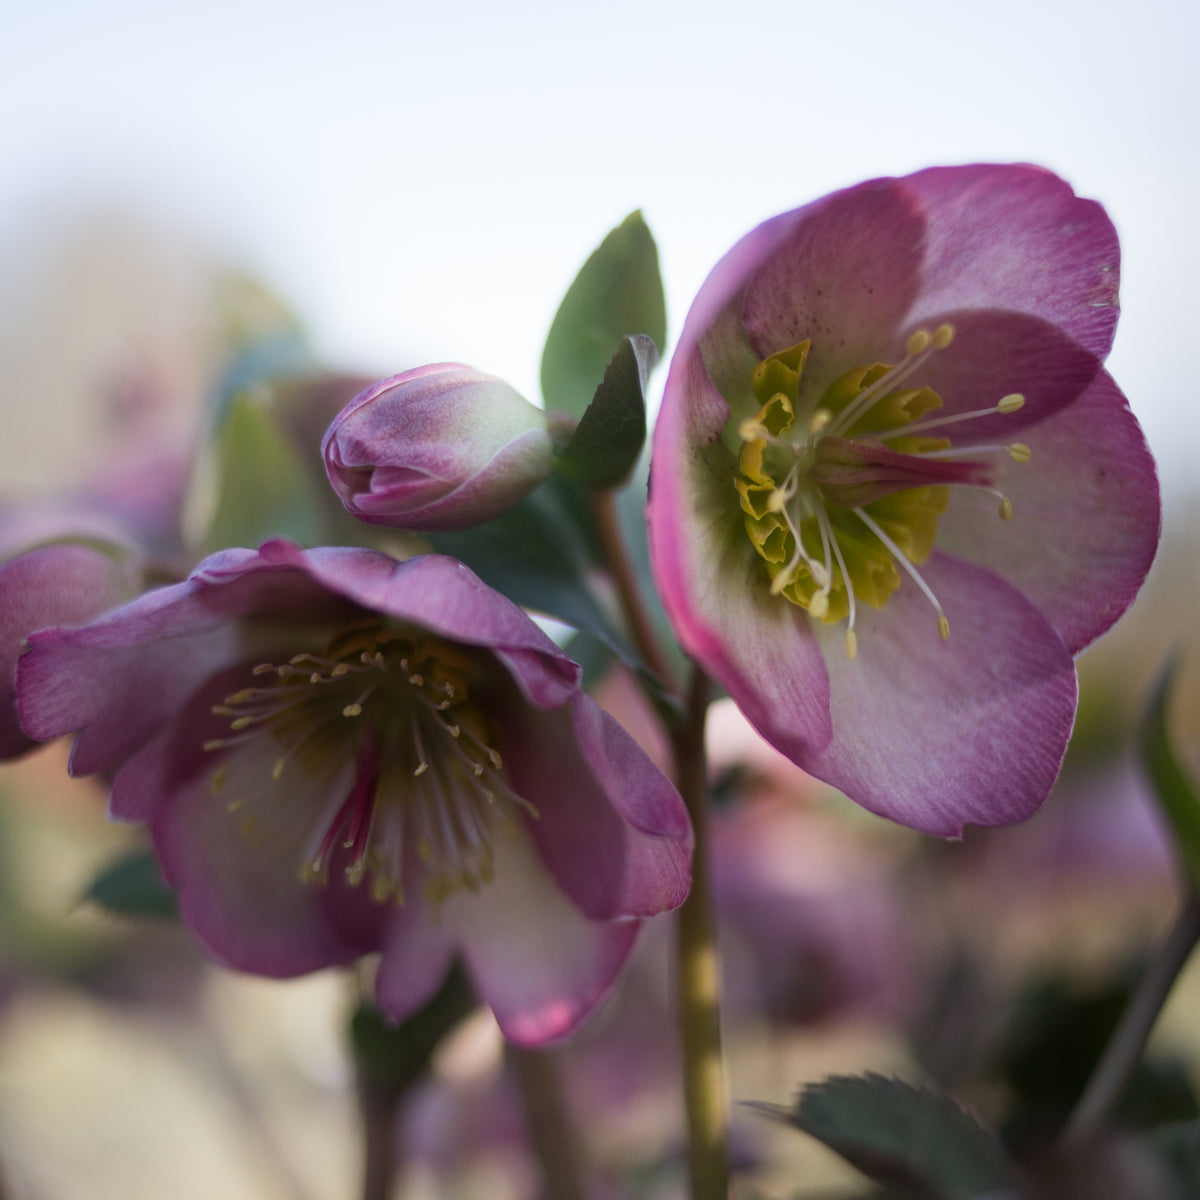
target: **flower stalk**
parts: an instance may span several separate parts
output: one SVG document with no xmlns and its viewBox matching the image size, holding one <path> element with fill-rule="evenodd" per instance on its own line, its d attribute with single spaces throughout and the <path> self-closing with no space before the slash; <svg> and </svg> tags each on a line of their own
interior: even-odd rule
<svg viewBox="0 0 1200 1200">
<path fill-rule="evenodd" d="M 689 689 L 686 723 L 673 733 L 676 781 L 692 820 L 696 838 L 691 892 L 679 911 L 677 940 L 679 1008 L 684 1068 L 685 1099 L 689 1132 L 689 1181 L 692 1200 L 724 1200 L 728 1193 L 728 1172 L 725 1149 L 727 1116 L 719 1005 L 720 977 L 711 899 L 707 829 L 707 778 L 704 728 L 710 690 L 709 679 L 699 667 L 694 668 Z"/>
<path fill-rule="evenodd" d="M 1079 1146 L 1098 1133 L 1110 1117 L 1142 1055 L 1159 1014 L 1183 968 L 1200 938 L 1200 896 L 1190 887 L 1182 906 L 1173 924 L 1151 960 L 1119 1023 L 1086 1085 L 1063 1133 L 1063 1146 Z"/>
<path fill-rule="evenodd" d="M 558 1057 L 554 1049 L 527 1049 L 508 1044 L 507 1056 L 516 1076 L 524 1107 L 527 1127 L 543 1176 L 544 1194 L 559 1200 L 589 1200 L 582 1145 L 570 1112 L 562 1082 Z"/>
</svg>

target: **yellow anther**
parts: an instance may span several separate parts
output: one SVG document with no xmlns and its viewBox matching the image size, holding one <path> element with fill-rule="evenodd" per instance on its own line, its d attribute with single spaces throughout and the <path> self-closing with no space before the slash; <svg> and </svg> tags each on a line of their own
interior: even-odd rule
<svg viewBox="0 0 1200 1200">
<path fill-rule="evenodd" d="M 786 497 L 782 489 L 776 488 L 768 495 L 766 507 L 771 512 L 778 513 L 782 512 L 786 504 Z"/>
<path fill-rule="evenodd" d="M 759 440 L 766 432 L 761 424 L 754 418 L 747 418 L 740 422 L 738 429 L 739 438 L 743 441 L 749 442 Z"/>
<path fill-rule="evenodd" d="M 845 648 L 847 659 L 852 660 L 856 657 L 857 651 L 857 639 L 854 631 L 848 629 L 845 636 Z"/>
<path fill-rule="evenodd" d="M 791 579 L 791 571 L 781 571 L 772 578 L 769 589 L 770 595 L 775 596 L 780 595 Z"/>
<path fill-rule="evenodd" d="M 1025 398 L 1022 394 L 1014 393 L 1002 397 L 996 406 L 998 412 L 1004 414 L 1009 414 L 1017 411 L 1025 404 Z"/>
<path fill-rule="evenodd" d="M 226 698 L 226 704 L 233 705 L 244 703 L 254 697 L 256 693 L 255 689 L 247 688 L 241 690 Z"/>
<path fill-rule="evenodd" d="M 1015 462 L 1022 463 L 1026 463 L 1030 461 L 1032 454 L 1030 447 L 1022 443 L 1014 443 L 1006 447 L 1010 456 Z"/>
<path fill-rule="evenodd" d="M 254 719 L 252 716 L 241 716 L 231 722 L 231 730 L 240 731 L 253 723 Z"/>
<path fill-rule="evenodd" d="M 345 706 L 342 711 L 342 715 L 347 718 L 360 716 L 363 710 L 361 704 L 357 703 L 353 703 Z"/>
<path fill-rule="evenodd" d="M 811 416 L 809 423 L 809 427 L 810 433 L 815 434 L 827 427 L 834 416 L 829 409 L 823 408 L 817 408 Z"/>
<path fill-rule="evenodd" d="M 347 881 L 351 886 L 356 887 L 360 884 L 365 876 L 366 870 L 365 862 L 361 859 L 351 863 L 345 870 L 345 874 Z"/>
<path fill-rule="evenodd" d="M 371 888 L 371 895 L 373 900 L 377 903 L 381 903 L 387 899 L 392 890 L 392 884 L 384 877 L 378 874 L 373 877 Z"/>
<path fill-rule="evenodd" d="M 911 334 L 907 340 L 905 346 L 906 354 L 910 356 L 918 355 L 928 348 L 932 339 L 928 330 L 918 329 Z"/>
<path fill-rule="evenodd" d="M 333 668 L 330 674 L 335 678 L 340 677 L 348 673 L 350 669 L 349 665 L 343 662 L 338 662 Z"/>
<path fill-rule="evenodd" d="M 423 676 L 419 673 L 415 673 L 410 675 L 408 680 L 411 685 L 418 687 L 423 686 L 425 681 Z"/>
<path fill-rule="evenodd" d="M 937 625 L 939 636 L 944 640 L 948 640 L 950 632 L 949 621 L 943 612 L 938 617 Z"/>
<path fill-rule="evenodd" d="M 226 744 L 225 739 L 211 739 L 204 742 L 202 746 L 203 750 L 208 751 L 212 751 L 223 748 Z"/>
<path fill-rule="evenodd" d="M 488 755 L 493 766 L 498 769 L 502 766 L 502 756 L 494 749 L 488 747 Z"/>
<path fill-rule="evenodd" d="M 255 676 L 260 676 L 269 673 L 273 673 L 276 669 L 275 665 L 270 663 L 260 663 L 253 668 L 251 674 Z"/>
<path fill-rule="evenodd" d="M 461 734 L 461 727 L 457 724 L 451 723 L 447 723 L 446 728 L 453 738 L 458 738 Z"/>
<path fill-rule="evenodd" d="M 323 677 L 319 671 L 315 671 L 310 674 L 309 679 L 310 684 L 316 684 L 321 681 L 322 681 Z"/>
<path fill-rule="evenodd" d="M 275 763 L 272 769 L 272 777 L 274 781 L 278 781 L 282 775 L 285 767 L 286 758 L 280 757 Z"/>
<path fill-rule="evenodd" d="M 235 710 L 227 705 L 217 705 L 212 707 L 211 711 L 213 715 L 222 716 L 235 716 Z"/>
<path fill-rule="evenodd" d="M 228 777 L 228 767 L 222 766 L 213 772 L 210 783 L 210 791 L 213 796 L 219 795 L 223 790 L 226 785 Z"/>
<path fill-rule="evenodd" d="M 414 777 L 418 777 L 425 773 L 428 769 L 428 763 L 424 761 L 421 761 L 412 773 Z"/>
<path fill-rule="evenodd" d="M 822 619 L 828 611 L 829 607 L 828 593 L 824 591 L 817 591 L 808 603 L 808 611 L 811 616 L 817 619 Z"/>
<path fill-rule="evenodd" d="M 932 341 L 935 348 L 941 350 L 949 346 L 955 335 L 955 331 L 953 325 L 946 323 L 937 327 L 932 336 Z"/>
<path fill-rule="evenodd" d="M 245 798 L 236 798 L 226 803 L 226 811 L 231 814 L 235 813 L 245 806 L 246 802 Z"/>
<path fill-rule="evenodd" d="M 418 839 L 417 848 L 418 854 L 422 861 L 429 862 L 433 854 L 431 843 L 425 838 Z"/>
<path fill-rule="evenodd" d="M 1011 519 L 1013 511 L 1011 501 L 1006 497 L 1002 497 L 999 512 L 1000 517 L 1005 520 Z"/>
</svg>

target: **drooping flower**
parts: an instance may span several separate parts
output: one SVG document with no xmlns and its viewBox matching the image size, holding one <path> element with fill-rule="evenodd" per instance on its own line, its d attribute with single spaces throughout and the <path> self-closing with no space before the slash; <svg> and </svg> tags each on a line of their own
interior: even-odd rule
<svg viewBox="0 0 1200 1200">
<path fill-rule="evenodd" d="M 579 669 L 518 608 L 452 559 L 432 554 L 401 563 L 368 549 L 302 549 L 273 541 L 257 551 L 229 550 L 206 559 L 186 582 L 151 592 L 86 626 L 39 632 L 18 664 L 19 709 L 24 727 L 36 739 L 79 730 L 70 760 L 73 774 L 112 774 L 111 813 L 149 825 L 166 879 L 177 889 L 184 919 L 218 961 L 259 974 L 284 978 L 381 950 L 376 986 L 380 1006 L 399 1018 L 429 998 L 458 953 L 510 1039 L 531 1045 L 570 1033 L 600 1003 L 632 948 L 640 919 L 681 902 L 689 885 L 690 828 L 678 794 L 620 727 L 578 689 Z"/>
<path fill-rule="evenodd" d="M 459 364 L 433 364 L 374 383 L 348 403 L 327 430 L 321 446 L 329 481 L 348 511 L 362 521 L 420 531 L 452 530 L 480 524 L 507 511 L 547 478 L 553 466 L 553 453 L 544 413 L 501 380 Z"/>
<path fill-rule="evenodd" d="M 1115 231 L 1103 211 L 1048 172 L 1026 166 L 971 166 L 866 182 L 769 221 L 745 237 L 714 269 L 693 304 L 672 363 L 654 441 L 649 516 L 653 566 L 668 612 L 686 649 L 721 681 L 762 735 L 800 766 L 877 812 L 927 832 L 956 836 L 965 823 L 1002 824 L 1027 816 L 1046 796 L 1061 762 L 1077 699 L 1072 656 L 1106 630 L 1131 602 L 1152 560 L 1160 525 L 1154 463 L 1122 393 L 1101 365 L 1115 333 L 1119 254 Z"/>
</svg>

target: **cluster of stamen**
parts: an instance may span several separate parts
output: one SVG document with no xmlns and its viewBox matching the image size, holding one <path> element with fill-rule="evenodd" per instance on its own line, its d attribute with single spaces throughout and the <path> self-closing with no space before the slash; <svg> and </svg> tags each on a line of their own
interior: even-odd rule
<svg viewBox="0 0 1200 1200">
<path fill-rule="evenodd" d="M 942 399 L 929 387 L 901 387 L 932 355 L 952 344 L 954 328 L 946 323 L 933 331 L 917 330 L 907 340 L 904 359 L 893 367 L 878 363 L 844 373 L 818 397 L 802 399 L 801 380 L 810 345 L 808 340 L 761 361 L 752 372 L 751 384 L 760 408 L 736 427 L 741 445 L 737 483 L 747 534 L 771 574 L 770 594 L 783 596 L 825 624 L 846 620 L 845 649 L 850 659 L 857 653 L 855 626 L 860 602 L 880 609 L 900 584 L 899 566 L 932 605 L 941 638 L 949 637 L 949 622 L 932 588 L 918 569 L 932 549 L 939 517 L 947 506 L 950 487 L 972 487 L 996 496 L 1003 520 L 1012 517 L 1011 500 L 992 485 L 991 456 L 1002 452 L 1018 463 L 1029 462 L 1031 452 L 1024 443 L 953 445 L 946 435 L 976 419 L 1014 413 L 1024 405 L 1024 396 L 1010 393 L 988 408 L 945 416 L 927 416 L 942 406 Z"/>
<path fill-rule="evenodd" d="M 205 750 L 226 753 L 210 779 L 213 795 L 233 795 L 225 804 L 246 837 L 289 845 L 299 838 L 301 879 L 326 883 L 335 857 L 354 887 L 367 880 L 374 900 L 405 902 L 405 864 L 415 850 L 427 899 L 438 903 L 462 888 L 477 890 L 493 877 L 492 839 L 497 828 L 513 828 L 519 811 L 536 819 L 536 808 L 511 790 L 483 712 L 468 693 L 474 665 L 467 651 L 436 639 L 373 626 L 342 634 L 322 654 L 300 653 L 284 663 L 259 663 L 251 673 L 263 682 L 237 690 L 211 711 L 229 721 L 229 735 L 206 741 Z M 298 794 L 321 796 L 320 804 L 297 804 Z"/>
</svg>

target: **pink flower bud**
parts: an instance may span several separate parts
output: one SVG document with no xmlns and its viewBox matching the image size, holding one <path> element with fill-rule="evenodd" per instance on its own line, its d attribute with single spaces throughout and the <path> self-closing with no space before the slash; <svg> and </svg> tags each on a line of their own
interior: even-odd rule
<svg viewBox="0 0 1200 1200">
<path fill-rule="evenodd" d="M 375 383 L 350 401 L 329 427 L 321 446 L 328 478 L 349 513 L 365 522 L 421 531 L 461 529 L 486 522 L 513 507 L 549 475 L 554 460 L 544 414 L 503 381 L 460 364 L 430 364 Z"/>
</svg>

